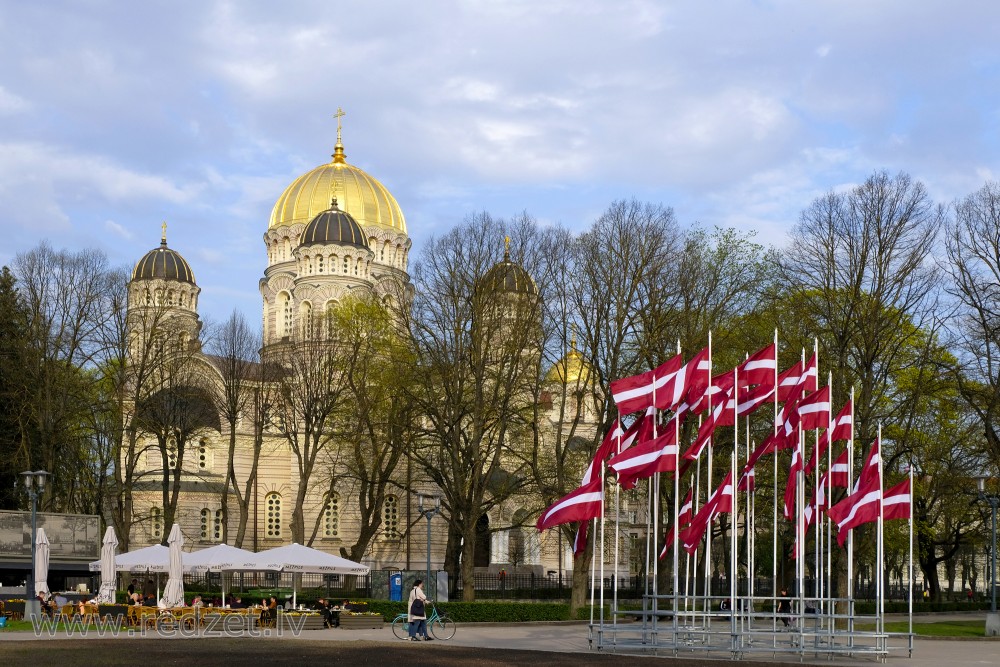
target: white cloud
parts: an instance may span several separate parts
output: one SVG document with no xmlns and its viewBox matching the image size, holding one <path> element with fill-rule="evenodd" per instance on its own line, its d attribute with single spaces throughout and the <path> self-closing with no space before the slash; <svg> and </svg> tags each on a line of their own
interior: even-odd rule
<svg viewBox="0 0 1000 667">
<path fill-rule="evenodd" d="M 129 240 L 133 238 L 133 234 L 127 229 L 113 220 L 106 220 L 104 225 L 107 230 L 119 236 L 124 239 Z"/>
<path fill-rule="evenodd" d="M 31 104 L 23 98 L 7 90 L 2 86 L 0 86 L 0 114 L 6 114 L 21 113 L 31 109 Z"/>
</svg>

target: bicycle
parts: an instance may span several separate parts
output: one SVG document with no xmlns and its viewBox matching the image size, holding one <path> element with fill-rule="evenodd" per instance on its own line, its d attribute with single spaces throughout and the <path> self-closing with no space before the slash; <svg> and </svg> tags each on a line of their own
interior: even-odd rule
<svg viewBox="0 0 1000 667">
<path fill-rule="evenodd" d="M 427 599 L 426 603 L 431 606 L 432 612 L 426 620 L 428 630 L 437 640 L 449 640 L 453 638 L 457 629 L 456 623 L 445 614 L 439 612 L 433 601 Z M 408 614 L 404 612 L 398 615 L 392 622 L 392 631 L 397 638 L 405 640 L 409 638 Z"/>
</svg>

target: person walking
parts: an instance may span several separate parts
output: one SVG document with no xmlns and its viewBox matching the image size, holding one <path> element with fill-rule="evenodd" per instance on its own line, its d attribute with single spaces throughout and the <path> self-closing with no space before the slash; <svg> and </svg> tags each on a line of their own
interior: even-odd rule
<svg viewBox="0 0 1000 667">
<path fill-rule="evenodd" d="M 408 615 L 409 641 L 420 641 L 418 635 L 422 634 L 424 642 L 432 639 L 428 634 L 426 620 L 426 606 L 427 598 L 423 590 L 423 580 L 417 579 L 414 584 L 408 599 Z"/>
</svg>

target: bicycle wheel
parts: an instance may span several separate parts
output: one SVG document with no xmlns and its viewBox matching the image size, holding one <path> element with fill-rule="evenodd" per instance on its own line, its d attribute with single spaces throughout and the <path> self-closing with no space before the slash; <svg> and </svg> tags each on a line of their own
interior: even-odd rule
<svg viewBox="0 0 1000 667">
<path fill-rule="evenodd" d="M 409 629 L 406 615 L 400 615 L 395 618 L 392 623 L 392 631 L 395 636 L 400 639 L 409 639 Z"/>
<path fill-rule="evenodd" d="M 431 626 L 430 630 L 436 639 L 441 640 L 449 640 L 454 637 L 457 629 L 456 622 L 445 616 L 441 616 L 435 620 Z"/>
</svg>

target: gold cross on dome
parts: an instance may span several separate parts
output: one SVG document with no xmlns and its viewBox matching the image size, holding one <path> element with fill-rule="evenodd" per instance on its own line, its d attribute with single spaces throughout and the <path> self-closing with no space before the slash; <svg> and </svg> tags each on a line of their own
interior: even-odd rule
<svg viewBox="0 0 1000 667">
<path fill-rule="evenodd" d="M 161 242 L 165 244 L 166 242 L 166 236 L 167 224 L 164 220 L 161 226 L 162 230 Z"/>
<path fill-rule="evenodd" d="M 333 116 L 337 121 L 337 140 L 339 144 L 341 141 L 341 118 L 345 116 L 346 114 L 341 107 L 338 107 L 337 112 Z"/>
</svg>

